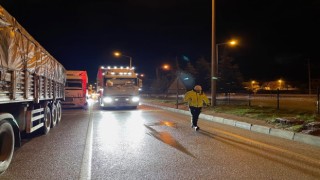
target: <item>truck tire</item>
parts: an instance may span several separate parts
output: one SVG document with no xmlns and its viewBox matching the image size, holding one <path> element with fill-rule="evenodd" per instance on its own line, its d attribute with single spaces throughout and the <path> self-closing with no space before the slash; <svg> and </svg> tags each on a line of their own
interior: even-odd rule
<svg viewBox="0 0 320 180">
<path fill-rule="evenodd" d="M 11 125 L 8 121 L 4 120 L 3 119 L 0 123 L 0 174 L 1 174 L 6 171 L 6 170 L 9 166 L 14 152 L 14 133 L 13 129 Z"/>
<path fill-rule="evenodd" d="M 51 114 L 49 106 L 48 105 L 45 107 L 44 114 L 44 123 L 43 130 L 43 134 L 48 134 L 49 130 L 50 132 L 51 122 Z"/>
<path fill-rule="evenodd" d="M 55 127 L 57 123 L 57 115 L 58 117 L 57 113 L 57 109 L 55 103 L 52 103 L 51 112 L 51 128 Z"/>
<path fill-rule="evenodd" d="M 60 103 L 59 100 L 56 104 L 57 112 L 57 123 L 60 123 L 62 114 L 62 108 Z"/>
</svg>

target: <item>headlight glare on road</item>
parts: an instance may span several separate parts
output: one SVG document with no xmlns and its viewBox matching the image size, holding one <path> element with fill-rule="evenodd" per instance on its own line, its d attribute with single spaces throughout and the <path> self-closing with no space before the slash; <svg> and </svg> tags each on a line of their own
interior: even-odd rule
<svg viewBox="0 0 320 180">
<path fill-rule="evenodd" d="M 105 103 L 111 103 L 112 102 L 112 98 L 108 97 L 104 97 L 103 100 Z"/>
<path fill-rule="evenodd" d="M 139 102 L 139 97 L 133 97 L 132 100 L 134 102 Z"/>
</svg>

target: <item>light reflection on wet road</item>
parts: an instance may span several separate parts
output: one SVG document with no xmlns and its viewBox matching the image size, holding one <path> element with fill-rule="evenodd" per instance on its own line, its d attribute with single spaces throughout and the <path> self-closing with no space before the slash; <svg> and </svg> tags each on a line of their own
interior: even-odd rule
<svg viewBox="0 0 320 180">
<path fill-rule="evenodd" d="M 118 111 L 103 111 L 95 114 L 95 129 L 94 152 L 92 176 L 97 179 L 101 179 L 105 178 L 110 179 L 225 179 L 226 176 L 232 179 L 268 179 L 271 177 L 275 177 L 283 179 L 289 179 L 293 177 L 301 177 L 304 179 L 313 179 L 319 175 L 315 170 L 307 171 L 305 167 L 295 166 L 289 165 L 285 163 L 279 163 L 281 157 L 277 155 L 264 155 L 267 153 L 259 147 L 257 148 L 249 140 L 236 135 L 226 133 L 224 130 L 214 131 L 207 130 L 213 125 L 204 126 L 202 130 L 198 132 L 194 132 L 190 127 L 189 117 L 164 111 L 159 111 L 155 109 L 145 110 L 143 106 L 140 110 Z M 290 172 L 290 176 L 282 172 Z M 304 171 L 306 173 L 302 175 L 300 171 Z M 241 142 L 243 139 L 248 142 Z M 317 168 L 320 167 L 316 162 Z"/>
</svg>

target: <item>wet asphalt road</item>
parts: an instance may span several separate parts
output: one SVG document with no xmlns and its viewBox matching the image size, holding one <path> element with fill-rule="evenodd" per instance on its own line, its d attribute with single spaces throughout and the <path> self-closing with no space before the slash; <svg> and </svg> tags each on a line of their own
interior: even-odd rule
<svg viewBox="0 0 320 180">
<path fill-rule="evenodd" d="M 196 132 L 190 128 L 190 117 L 146 106 L 141 106 L 135 110 L 126 109 L 110 110 L 101 110 L 95 106 L 88 110 L 74 109 L 64 110 L 62 122 L 50 131 L 48 135 L 42 136 L 35 134 L 31 137 L 23 139 L 23 146 L 16 150 L 10 167 L 0 178 L 3 179 L 81 179 L 222 179 L 320 179 L 320 148 L 304 144 L 252 132 L 228 126 L 200 120 L 199 124 L 201 130 Z"/>
</svg>

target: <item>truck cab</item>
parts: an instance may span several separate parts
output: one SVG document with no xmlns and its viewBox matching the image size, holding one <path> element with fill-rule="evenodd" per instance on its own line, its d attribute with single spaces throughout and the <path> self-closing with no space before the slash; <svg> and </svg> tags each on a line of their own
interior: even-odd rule
<svg viewBox="0 0 320 180">
<path fill-rule="evenodd" d="M 113 68 L 109 67 L 103 67 L 99 68 L 98 72 L 97 81 L 97 89 L 100 92 L 99 103 L 101 107 L 128 107 L 137 108 L 140 102 L 139 91 L 142 86 L 142 81 L 138 78 L 136 73 L 135 73 L 133 68 L 128 68 L 118 67 L 120 68 L 114 67 Z"/>
<path fill-rule="evenodd" d="M 67 75 L 65 89 L 65 101 L 62 102 L 62 107 L 65 108 L 82 108 L 86 109 L 88 104 L 87 101 L 87 97 L 88 95 L 87 86 L 88 81 L 87 72 L 85 71 L 71 70 L 67 70 L 66 75 Z"/>
</svg>

